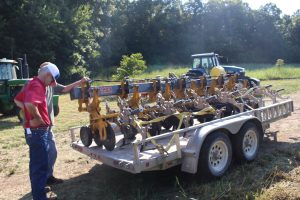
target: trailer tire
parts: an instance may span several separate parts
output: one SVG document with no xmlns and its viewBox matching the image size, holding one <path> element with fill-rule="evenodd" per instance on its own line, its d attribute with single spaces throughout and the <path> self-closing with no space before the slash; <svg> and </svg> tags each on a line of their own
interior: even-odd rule
<svg viewBox="0 0 300 200">
<path fill-rule="evenodd" d="M 229 138 L 225 133 L 220 131 L 216 131 L 208 135 L 203 144 L 200 153 L 198 163 L 198 174 L 200 174 L 209 178 L 214 177 L 219 177 L 225 174 L 225 173 L 228 169 L 231 163 L 232 157 L 232 149 L 231 142 Z"/>
<path fill-rule="evenodd" d="M 80 138 L 82 142 L 85 145 L 83 146 L 89 147 L 91 145 L 92 141 L 92 133 L 90 128 L 86 126 L 82 126 L 80 129 Z"/>
<path fill-rule="evenodd" d="M 254 160 L 257 156 L 260 144 L 262 138 L 262 134 L 261 132 L 255 123 L 251 122 L 246 122 L 248 123 L 244 124 L 239 133 L 234 136 L 233 144 L 235 155 L 236 161 L 239 163 L 246 162 L 250 162 Z"/>
</svg>

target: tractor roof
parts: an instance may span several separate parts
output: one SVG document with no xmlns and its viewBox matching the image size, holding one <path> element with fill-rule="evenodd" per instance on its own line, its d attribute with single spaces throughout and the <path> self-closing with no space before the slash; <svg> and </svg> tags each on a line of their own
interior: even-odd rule
<svg viewBox="0 0 300 200">
<path fill-rule="evenodd" d="M 0 58 L 0 63 L 10 63 L 17 64 L 17 61 L 4 58 L 2 58 L 1 60 Z"/>
<path fill-rule="evenodd" d="M 213 52 L 210 53 L 209 53 L 195 54 L 191 56 L 193 57 L 200 57 L 213 56 L 217 56 L 219 55 Z"/>
</svg>

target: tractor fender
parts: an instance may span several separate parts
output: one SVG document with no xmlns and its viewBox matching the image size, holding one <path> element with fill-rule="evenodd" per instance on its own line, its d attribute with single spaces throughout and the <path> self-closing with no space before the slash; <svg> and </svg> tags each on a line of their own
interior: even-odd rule
<svg viewBox="0 0 300 200">
<path fill-rule="evenodd" d="M 190 173 L 194 174 L 197 172 L 198 166 L 198 161 L 201 148 L 208 134 L 209 134 L 216 131 L 221 131 L 226 133 L 230 135 L 233 134 L 237 134 L 243 125 L 247 122 L 251 120 L 253 120 L 257 123 L 261 124 L 260 122 L 255 116 L 251 115 L 245 115 L 237 117 L 228 119 L 226 119 L 226 118 L 218 120 L 214 123 L 210 123 L 207 125 L 195 130 L 185 149 L 182 150 L 183 155 L 182 160 L 181 170 Z"/>
</svg>

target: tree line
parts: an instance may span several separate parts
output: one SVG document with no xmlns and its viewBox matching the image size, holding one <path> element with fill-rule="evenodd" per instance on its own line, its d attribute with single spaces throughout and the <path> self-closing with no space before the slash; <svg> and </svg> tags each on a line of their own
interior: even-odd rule
<svg viewBox="0 0 300 200">
<path fill-rule="evenodd" d="M 229 58 L 230 62 L 275 62 L 279 57 L 288 63 L 295 62 L 300 62 L 300 9 L 292 15 L 284 15 L 275 4 L 269 3 L 256 10 L 251 9 L 248 4 L 238 0 L 210 0 L 205 3 L 201 0 L 190 0 L 186 1 L 176 0 L 91 0 L 87 1 L 81 0 L 1 0 L 0 5 L 0 58 L 4 57 L 16 59 L 26 52 L 32 75 L 42 61 L 52 61 L 59 66 L 65 79 L 71 78 L 70 74 L 83 74 L 89 71 L 94 75 L 110 76 L 115 67 L 120 64 L 121 56 L 140 52 L 148 64 L 188 64 L 191 54 L 207 52 L 216 52 Z"/>
</svg>

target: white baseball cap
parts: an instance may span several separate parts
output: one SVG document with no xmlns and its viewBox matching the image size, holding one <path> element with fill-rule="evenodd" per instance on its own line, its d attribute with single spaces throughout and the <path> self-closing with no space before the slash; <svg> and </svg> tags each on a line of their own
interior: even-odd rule
<svg viewBox="0 0 300 200">
<path fill-rule="evenodd" d="M 59 78 L 60 74 L 59 70 L 55 64 L 49 62 L 47 65 L 43 66 L 44 67 L 48 69 L 52 76 L 55 82 L 56 85 L 56 80 Z"/>
</svg>

